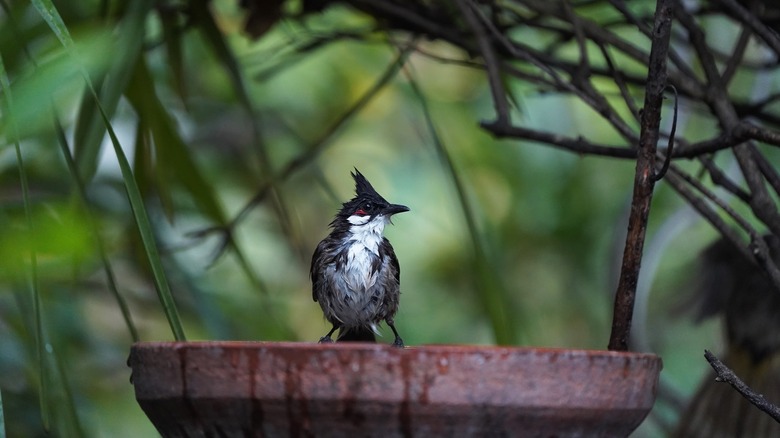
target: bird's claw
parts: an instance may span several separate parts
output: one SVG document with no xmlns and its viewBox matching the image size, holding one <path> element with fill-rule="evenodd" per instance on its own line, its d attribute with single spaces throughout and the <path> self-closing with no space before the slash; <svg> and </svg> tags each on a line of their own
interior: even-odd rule
<svg viewBox="0 0 780 438">
<path fill-rule="evenodd" d="M 321 337 L 318 343 L 323 344 L 327 344 L 332 343 L 334 342 L 332 338 L 329 336 L 324 336 L 322 337 Z"/>
<path fill-rule="evenodd" d="M 399 348 L 403 348 L 405 347 L 402 338 L 398 337 L 396 337 L 392 345 L 395 347 Z"/>
</svg>

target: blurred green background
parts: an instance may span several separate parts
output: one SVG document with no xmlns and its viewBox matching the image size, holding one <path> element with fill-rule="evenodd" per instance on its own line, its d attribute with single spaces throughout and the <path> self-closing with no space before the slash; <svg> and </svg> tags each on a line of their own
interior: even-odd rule
<svg viewBox="0 0 780 438">
<path fill-rule="evenodd" d="M 396 323 L 407 344 L 505 344 L 605 350 L 635 168 L 633 161 L 581 156 L 531 143 L 495 140 L 477 125 L 494 114 L 483 72 L 438 61 L 427 55 L 456 56 L 453 47 L 434 41 L 419 41 L 420 52 L 403 53 L 406 41 L 388 41 L 363 14 L 338 6 L 300 21 L 283 20 L 256 42 L 242 32 L 247 13 L 233 0 L 205 2 L 34 2 L 3 0 L 0 45 L 4 71 L 0 158 L 0 390 L 8 437 L 45 436 L 44 422 L 54 436 L 153 436 L 155 431 L 135 402 L 125 363 L 133 337 L 109 284 L 98 247 L 102 247 L 141 341 L 174 339 L 161 306 L 118 162 L 83 75 L 89 75 L 134 172 L 188 340 L 256 340 L 315 341 L 329 329 L 311 295 L 308 273 L 311 254 L 341 203 L 352 197 L 351 169 L 357 167 L 386 199 L 412 208 L 385 231 L 401 262 L 403 295 Z M 720 349 L 718 322 L 695 326 L 683 311 L 693 259 L 716 234 L 661 182 L 654 198 L 635 323 L 639 350 L 658 352 L 664 359 L 663 389 L 657 410 L 635 435 L 663 436 L 663 426 L 678 415 L 666 395 L 688 396 L 707 367 L 702 349 Z M 523 84 L 513 84 L 521 125 L 613 144 L 622 141 L 599 117 L 572 98 L 543 92 Z M 60 16 L 69 35 L 56 35 L 48 21 Z M 73 155 L 79 178 L 67 166 L 62 140 Z M 703 129 L 691 118 L 679 130 Z M 29 189 L 25 196 L 20 169 L 24 170 Z M 84 183 L 85 199 L 79 193 L 77 179 Z M 409 57 L 402 70 L 392 65 Z"/>
</svg>

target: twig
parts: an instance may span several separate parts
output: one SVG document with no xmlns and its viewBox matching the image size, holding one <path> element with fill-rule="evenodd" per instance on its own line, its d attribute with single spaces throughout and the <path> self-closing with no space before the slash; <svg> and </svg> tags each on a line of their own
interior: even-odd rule
<svg viewBox="0 0 780 438">
<path fill-rule="evenodd" d="M 582 28 L 581 22 L 575 14 L 570 3 L 568 2 L 562 2 L 562 6 L 566 17 L 572 25 L 579 52 L 579 67 L 575 76 L 577 77 L 577 81 L 582 81 L 590 75 L 590 67 L 591 63 L 589 60 L 586 38 Z"/>
<path fill-rule="evenodd" d="M 695 194 L 686 183 L 688 179 L 684 177 L 683 173 L 678 171 L 675 166 L 671 166 L 670 171 L 665 178 L 665 182 L 671 186 L 682 197 L 723 236 L 739 250 L 746 260 L 752 260 L 752 254 L 745 246 L 739 234 L 727 224 L 725 220 L 714 210 L 710 206 L 705 200 Z"/>
<path fill-rule="evenodd" d="M 772 259 L 768 246 L 757 230 L 752 226 L 750 222 L 741 216 L 729 205 L 718 197 L 710 190 L 706 188 L 703 184 L 679 170 L 673 168 L 674 172 L 682 178 L 689 184 L 693 186 L 724 211 L 743 229 L 749 234 L 751 241 L 749 249 L 750 256 L 748 258 L 755 261 L 759 266 L 765 270 L 775 288 L 780 292 L 780 270 Z M 732 242 L 738 247 L 741 247 L 738 243 L 738 239 Z"/>
<path fill-rule="evenodd" d="M 780 176 L 775 169 L 753 144 L 749 144 L 750 152 L 758 167 L 776 194 L 780 194 Z"/>
<path fill-rule="evenodd" d="M 580 154 L 597 155 L 608 157 L 630 159 L 636 159 L 638 150 L 631 148 L 604 145 L 590 142 L 581 138 L 574 138 L 556 134 L 515 126 L 504 126 L 489 122 L 481 123 L 482 128 L 492 133 L 497 137 L 509 137 L 534 141 L 546 144 L 550 146 L 556 147 Z"/>
<path fill-rule="evenodd" d="M 587 77 L 591 71 L 583 71 L 581 63 L 574 64 L 567 68 L 563 68 L 564 64 L 544 51 L 535 50 L 526 44 L 512 40 L 504 34 L 492 22 L 482 19 L 486 27 L 493 35 L 498 42 L 509 54 L 520 60 L 525 60 L 550 76 L 559 90 L 570 92 L 596 111 L 620 133 L 626 141 L 635 144 L 637 140 L 634 129 L 622 119 L 619 113 L 613 109 L 607 99 L 593 87 Z M 569 19 L 574 20 L 573 26 L 578 26 L 582 32 L 587 31 L 589 36 L 596 27 L 601 34 L 605 32 L 593 23 L 581 20 L 575 15 L 568 15 L 558 17 L 564 20 Z M 597 44 L 609 44 L 620 45 L 624 48 L 631 47 L 608 31 L 602 40 L 592 37 Z M 566 80 L 558 73 L 557 69 L 563 70 L 570 75 L 570 79 Z M 539 7 L 539 12 L 551 13 L 546 6 L 534 5 Z"/>
<path fill-rule="evenodd" d="M 678 96 L 676 88 L 672 85 L 668 85 L 667 87 L 671 88 L 674 93 L 674 108 L 672 125 L 670 131 L 666 153 L 664 161 L 661 169 L 653 175 L 653 180 L 656 182 L 663 178 L 669 168 L 671 162 L 675 140 L 678 112 Z"/>
<path fill-rule="evenodd" d="M 609 3 L 625 17 L 627 23 L 633 24 L 644 35 L 649 39 L 652 38 L 650 26 L 633 15 L 625 0 L 609 0 Z M 675 51 L 674 47 L 670 47 L 669 52 L 669 59 L 679 72 L 681 77 L 695 78 L 696 74 L 694 72 L 687 64 L 684 57 Z M 674 75 L 674 73 L 670 73 L 670 77 Z"/>
<path fill-rule="evenodd" d="M 475 10 L 475 6 L 466 0 L 455 0 L 462 13 L 475 35 L 479 49 L 484 60 L 491 92 L 496 113 L 496 123 L 502 125 L 506 125 L 510 124 L 509 111 L 509 107 L 506 93 L 503 86 L 500 68 L 500 62 L 497 57 L 489 38 L 484 28 L 475 14 L 479 14 L 479 11 Z"/>
<path fill-rule="evenodd" d="M 606 62 L 608 70 L 613 78 L 629 110 L 635 117 L 639 118 L 640 111 L 635 102 L 626 83 L 623 72 L 617 68 L 607 47 L 602 44 L 598 44 L 603 57 Z"/>
<path fill-rule="evenodd" d="M 751 36 L 750 32 L 745 28 L 743 28 L 738 40 L 732 52 L 732 56 L 730 56 L 722 75 L 721 80 L 723 84 L 729 84 L 734 77 L 743 60 L 745 52 Z"/>
<path fill-rule="evenodd" d="M 705 349 L 704 356 L 716 373 L 716 381 L 729 383 L 735 390 L 752 404 L 770 416 L 780 424 L 780 407 L 766 400 L 762 394 L 758 394 L 740 379 L 736 374 L 709 351 Z"/>
<path fill-rule="evenodd" d="M 729 178 L 721 169 L 716 166 L 712 158 L 708 156 L 703 156 L 699 158 L 699 160 L 707 171 L 713 184 L 722 188 L 738 198 L 743 202 L 748 203 L 750 195 Z"/>
<path fill-rule="evenodd" d="M 745 24 L 749 28 L 774 51 L 776 55 L 780 57 L 780 39 L 775 32 L 770 29 L 759 20 L 756 16 L 746 9 L 735 0 L 716 0 L 719 3 L 732 13 L 734 17 Z"/>
<path fill-rule="evenodd" d="M 707 154 L 734 147 L 749 140 L 754 140 L 769 144 L 776 146 L 780 146 L 780 133 L 772 130 L 760 127 L 746 121 L 741 121 L 732 128 L 714 138 L 694 143 L 678 148 L 675 157 L 686 158 L 691 158 Z"/>
<path fill-rule="evenodd" d="M 654 184 L 653 178 L 663 96 L 667 78 L 666 70 L 674 0 L 660 0 L 657 2 L 644 107 L 641 119 L 641 130 L 631 210 L 619 282 L 615 296 L 612 327 L 608 349 L 627 352 L 637 284 Z"/>
</svg>

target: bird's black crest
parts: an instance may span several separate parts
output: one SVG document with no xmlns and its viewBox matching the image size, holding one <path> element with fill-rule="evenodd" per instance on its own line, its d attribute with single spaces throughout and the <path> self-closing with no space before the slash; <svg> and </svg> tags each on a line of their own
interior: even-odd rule
<svg viewBox="0 0 780 438">
<path fill-rule="evenodd" d="M 355 181 L 355 190 L 357 196 L 364 195 L 379 197 L 382 198 L 379 195 L 368 181 L 355 167 L 353 172 L 350 173 Z"/>
<path fill-rule="evenodd" d="M 335 228 L 340 224 L 348 227 L 348 224 L 345 219 L 354 214 L 359 205 L 367 201 L 387 205 L 388 203 L 382 196 L 377 193 L 373 187 L 363 175 L 355 168 L 351 174 L 355 182 L 355 196 L 349 201 L 342 204 L 342 207 L 330 225 Z"/>
</svg>

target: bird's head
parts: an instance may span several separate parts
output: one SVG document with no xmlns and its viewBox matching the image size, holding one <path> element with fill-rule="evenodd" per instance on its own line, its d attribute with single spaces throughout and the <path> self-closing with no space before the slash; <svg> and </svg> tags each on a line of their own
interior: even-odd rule
<svg viewBox="0 0 780 438">
<path fill-rule="evenodd" d="M 389 222 L 392 215 L 411 210 L 403 205 L 389 203 L 380 195 L 375 190 L 363 175 L 356 169 L 351 174 L 355 182 L 355 189 L 356 193 L 354 198 L 343 204 L 341 209 L 331 224 L 334 227 L 347 227 L 351 229 L 355 227 L 372 226 L 379 226 L 380 233 L 384 225 Z"/>
</svg>

